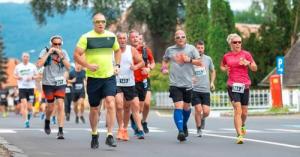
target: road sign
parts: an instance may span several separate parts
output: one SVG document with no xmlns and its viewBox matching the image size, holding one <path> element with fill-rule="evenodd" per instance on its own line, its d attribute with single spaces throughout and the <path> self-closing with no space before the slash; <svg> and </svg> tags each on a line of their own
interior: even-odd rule
<svg viewBox="0 0 300 157">
<path fill-rule="evenodd" d="M 282 56 L 277 56 L 276 59 L 276 73 L 280 75 L 284 74 L 284 57 Z"/>
</svg>

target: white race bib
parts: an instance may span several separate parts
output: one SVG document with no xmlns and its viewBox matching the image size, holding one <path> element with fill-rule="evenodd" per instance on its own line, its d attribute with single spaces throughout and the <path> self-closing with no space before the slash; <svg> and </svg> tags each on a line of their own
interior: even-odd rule
<svg viewBox="0 0 300 157">
<path fill-rule="evenodd" d="M 197 67 L 195 70 L 195 75 L 199 77 L 200 76 L 205 76 L 207 73 L 205 67 Z"/>
<path fill-rule="evenodd" d="M 6 95 L 5 94 L 1 94 L 1 98 L 4 99 L 6 98 Z"/>
<path fill-rule="evenodd" d="M 119 78 L 119 85 L 122 86 L 128 86 L 131 81 L 129 76 L 123 75 L 118 76 Z"/>
<path fill-rule="evenodd" d="M 66 87 L 65 92 L 66 93 L 71 93 L 70 87 Z"/>
<path fill-rule="evenodd" d="M 66 81 L 64 77 L 62 76 L 58 76 L 60 77 L 55 77 L 55 82 L 56 86 L 59 86 L 67 84 L 66 83 Z"/>
<path fill-rule="evenodd" d="M 232 92 L 240 93 L 244 93 L 245 88 L 245 84 L 241 83 L 233 83 L 232 88 Z"/>
<path fill-rule="evenodd" d="M 81 83 L 76 83 L 75 86 L 75 90 L 81 90 L 83 88 L 83 84 Z"/>
</svg>

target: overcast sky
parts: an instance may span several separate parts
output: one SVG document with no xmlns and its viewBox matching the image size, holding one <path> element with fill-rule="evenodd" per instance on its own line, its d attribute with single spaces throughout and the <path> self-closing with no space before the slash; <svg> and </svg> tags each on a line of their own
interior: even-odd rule
<svg viewBox="0 0 300 157">
<path fill-rule="evenodd" d="M 233 10 L 244 10 L 248 8 L 251 4 L 252 0 L 228 0 L 230 3 L 232 11 Z M 0 3 L 8 2 L 12 2 L 19 3 L 29 2 L 31 0 L 0 0 Z"/>
</svg>

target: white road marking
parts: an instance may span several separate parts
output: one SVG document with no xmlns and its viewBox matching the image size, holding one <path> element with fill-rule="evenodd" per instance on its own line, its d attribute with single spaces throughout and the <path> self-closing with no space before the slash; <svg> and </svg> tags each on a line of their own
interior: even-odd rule
<svg viewBox="0 0 300 157">
<path fill-rule="evenodd" d="M 158 111 L 155 111 L 156 114 L 160 117 L 172 117 L 174 115 L 170 114 L 166 114 L 168 113 L 162 114 Z"/>
<path fill-rule="evenodd" d="M 245 141 L 249 141 L 258 143 L 262 143 L 267 144 L 279 146 L 291 148 L 296 148 L 296 149 L 300 148 L 300 146 L 296 145 L 287 144 L 283 143 L 275 142 L 260 140 L 245 138 L 244 139 Z M 228 136 L 213 134 L 208 134 L 206 133 L 203 135 L 207 136 L 216 137 L 230 139 L 235 139 L 237 138 L 232 136 Z"/>
<path fill-rule="evenodd" d="M 300 130 L 288 129 L 269 129 L 267 130 L 278 131 L 284 132 L 295 133 L 300 133 Z"/>
<path fill-rule="evenodd" d="M 16 133 L 16 131 L 9 129 L 0 129 L 0 133 Z"/>
<path fill-rule="evenodd" d="M 261 130 L 252 130 L 248 129 L 245 131 L 253 133 L 262 133 L 265 131 Z M 231 128 L 221 128 L 221 130 L 225 130 L 229 131 L 236 132 L 235 129 Z"/>
</svg>

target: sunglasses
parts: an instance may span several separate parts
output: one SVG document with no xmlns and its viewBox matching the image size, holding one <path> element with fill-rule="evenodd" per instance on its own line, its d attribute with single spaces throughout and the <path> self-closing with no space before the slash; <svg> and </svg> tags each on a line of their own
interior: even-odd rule
<svg viewBox="0 0 300 157">
<path fill-rule="evenodd" d="M 187 37 L 185 36 L 177 36 L 174 38 L 178 40 L 179 39 L 185 39 Z"/>
<path fill-rule="evenodd" d="M 94 24 L 101 24 L 99 23 L 104 24 L 107 22 L 104 20 L 96 20 L 95 19 Z"/>
<path fill-rule="evenodd" d="M 230 43 L 235 44 L 241 44 L 243 42 L 239 41 L 233 41 Z"/>
<path fill-rule="evenodd" d="M 51 43 L 55 46 L 61 46 L 61 43 Z"/>
</svg>

